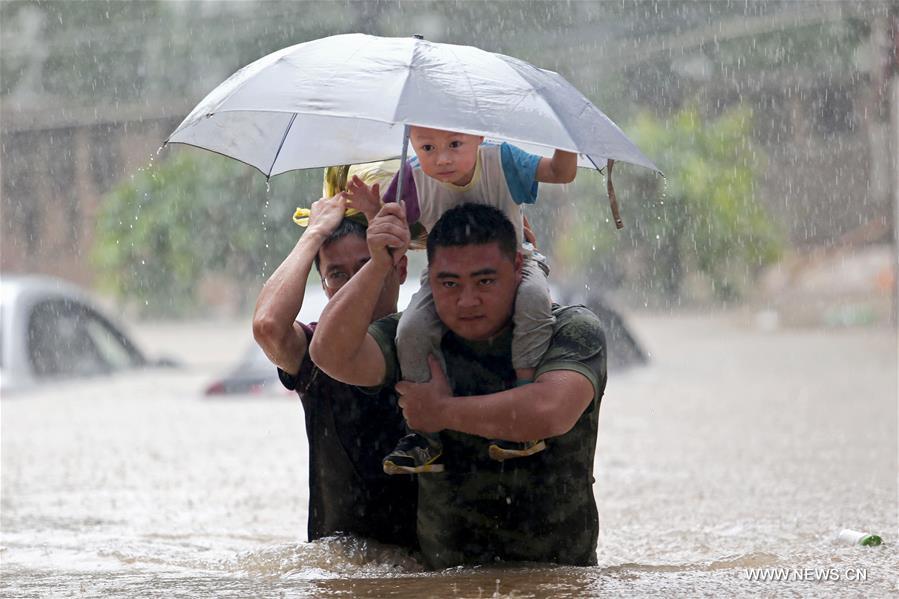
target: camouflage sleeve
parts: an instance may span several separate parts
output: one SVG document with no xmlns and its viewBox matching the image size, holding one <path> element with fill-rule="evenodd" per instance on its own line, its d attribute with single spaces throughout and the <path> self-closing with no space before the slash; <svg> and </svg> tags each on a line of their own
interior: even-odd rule
<svg viewBox="0 0 899 599">
<path fill-rule="evenodd" d="M 383 318 L 373 323 L 369 326 L 368 332 L 376 342 L 384 356 L 385 364 L 385 378 L 381 385 L 376 387 L 365 388 L 366 392 L 375 391 L 386 386 L 393 386 L 399 379 L 399 368 L 396 347 L 396 331 L 400 314 L 398 313 Z"/>
<path fill-rule="evenodd" d="M 594 399 L 598 402 L 601 398 L 605 388 L 607 376 L 606 365 L 606 346 L 605 337 L 599 319 L 589 310 L 582 306 L 562 307 L 554 311 L 557 320 L 550 346 L 537 367 L 535 378 L 546 372 L 561 370 L 570 370 L 580 373 L 590 381 L 594 389 Z"/>
</svg>

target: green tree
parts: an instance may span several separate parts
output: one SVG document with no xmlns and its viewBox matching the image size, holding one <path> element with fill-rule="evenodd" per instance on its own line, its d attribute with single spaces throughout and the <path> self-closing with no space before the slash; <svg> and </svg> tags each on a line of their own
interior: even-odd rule
<svg viewBox="0 0 899 599">
<path fill-rule="evenodd" d="M 196 294 L 198 283 L 209 274 L 223 275 L 246 289 L 245 300 L 251 298 L 263 280 L 291 249 L 301 231 L 290 219 L 295 208 L 319 197 L 321 190 L 321 172 L 316 170 L 284 174 L 273 181 L 269 191 L 263 177 L 251 168 L 220 156 L 184 149 L 173 151 L 164 162 L 138 173 L 105 196 L 98 219 L 93 258 L 100 274 L 101 285 L 138 308 L 144 315 L 159 316 L 186 315 L 204 312 Z"/>
<path fill-rule="evenodd" d="M 608 225 L 597 225 L 596 219 L 575 219 L 572 230 L 557 242 L 557 251 L 563 260 L 576 262 L 614 284 L 629 278 L 649 295 L 668 302 L 680 300 L 685 276 L 692 271 L 705 274 L 719 300 L 730 300 L 738 297 L 759 268 L 776 260 L 781 250 L 781 232 L 754 196 L 754 180 L 765 160 L 750 143 L 751 113 L 743 108 L 733 109 L 714 119 L 704 119 L 696 108 L 689 107 L 662 121 L 644 111 L 627 129 L 633 140 L 666 174 L 666 178 L 629 168 L 616 179 L 627 227 L 620 232 Z M 591 197 L 593 213 L 599 209 Z"/>
</svg>

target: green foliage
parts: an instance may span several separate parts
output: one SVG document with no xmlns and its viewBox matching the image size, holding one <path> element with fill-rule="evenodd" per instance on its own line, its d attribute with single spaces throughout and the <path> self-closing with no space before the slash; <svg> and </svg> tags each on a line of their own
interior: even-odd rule
<svg viewBox="0 0 899 599">
<path fill-rule="evenodd" d="M 167 160 L 136 174 L 105 197 L 98 218 L 93 257 L 104 287 L 136 305 L 144 314 L 156 316 L 203 313 L 196 293 L 199 282 L 210 275 L 221 275 L 240 284 L 248 300 L 258 289 L 264 276 L 268 275 L 291 249 L 301 231 L 290 219 L 297 205 L 305 205 L 320 195 L 321 171 L 285 174 L 277 178 L 267 193 L 265 179 L 251 168 L 224 157 L 185 149 L 169 149 Z"/>
<path fill-rule="evenodd" d="M 686 108 L 664 121 L 642 112 L 627 130 L 634 141 L 666 173 L 666 179 L 642 170 L 616 168 L 616 185 L 626 225 L 620 233 L 610 224 L 596 226 L 596 219 L 580 219 L 557 246 L 559 256 L 566 262 L 580 262 L 581 267 L 596 274 L 609 285 L 629 279 L 649 295 L 669 301 L 680 299 L 687 273 L 700 273 L 706 277 L 718 299 L 735 299 L 760 267 L 776 260 L 781 250 L 781 234 L 754 196 L 754 181 L 765 160 L 750 143 L 751 115 L 747 109 L 734 109 L 713 120 L 704 119 L 696 108 Z M 599 210 L 592 197 L 592 211 Z"/>
</svg>

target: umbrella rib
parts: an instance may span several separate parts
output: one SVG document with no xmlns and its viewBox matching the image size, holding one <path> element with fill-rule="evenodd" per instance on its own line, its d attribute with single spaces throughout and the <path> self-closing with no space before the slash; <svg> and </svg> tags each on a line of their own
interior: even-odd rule
<svg viewBox="0 0 899 599">
<path fill-rule="evenodd" d="M 344 64 L 352 64 L 353 58 L 363 50 L 365 46 L 358 46 L 350 55 L 344 62 Z M 369 45 L 373 42 L 367 39 L 366 44 Z M 338 74 L 336 72 L 332 75 L 331 79 Z"/>
<path fill-rule="evenodd" d="M 276 163 L 290 130 L 297 116 L 297 113 L 293 113 L 289 122 L 285 130 L 277 150 L 274 157 L 268 173 L 267 178 L 271 178 L 271 173 Z"/>
<path fill-rule="evenodd" d="M 477 95 L 474 90 L 474 86 L 472 85 L 471 80 L 466 69 L 460 68 L 459 70 L 462 72 L 469 86 L 471 97 L 474 103 L 475 107 L 475 112 L 480 115 L 480 107 L 478 101 Z M 450 48 L 448 51 L 457 61 L 461 66 L 462 62 L 458 57 L 454 51 Z"/>
<path fill-rule="evenodd" d="M 268 178 L 270 177 L 267 173 L 257 166 L 247 161 L 216 150 L 211 149 L 207 147 L 188 142 L 180 141 L 166 141 L 164 145 L 168 147 L 169 144 L 177 144 L 199 149 L 205 151 L 239 162 L 248 166 L 256 170 Z M 300 169 L 292 169 L 296 171 Z"/>
<path fill-rule="evenodd" d="M 230 76 L 226 81 L 232 79 L 253 65 L 268 58 L 272 58 L 271 63 L 279 62 L 295 45 L 282 49 L 274 53 L 277 57 L 270 55 L 264 56 L 248 65 L 246 65 Z M 234 88 L 229 91 L 226 96 L 215 102 L 216 106 L 220 106 L 225 102 L 234 96 L 253 80 L 248 77 L 237 83 Z M 271 66 L 268 63 L 266 67 Z M 210 114 L 205 115 L 210 117 Z"/>
<path fill-rule="evenodd" d="M 564 119 L 561 119 L 556 111 L 555 107 L 547 102 L 547 106 L 549 107 L 559 124 L 563 129 L 569 138 L 569 139 L 573 139 L 574 137 L 566 124 Z M 602 172 L 602 170 L 588 154 L 584 153 L 584 154 L 593 164 L 597 171 Z M 590 105 L 590 102 L 584 98 L 585 103 L 584 110 Z"/>
<path fill-rule="evenodd" d="M 405 93 L 406 89 L 410 82 L 411 78 L 412 64 L 413 66 L 415 51 L 417 48 L 417 40 L 413 42 L 412 51 L 412 56 L 407 67 L 406 76 L 402 89 L 397 98 L 402 99 Z M 393 114 L 393 123 L 398 123 L 398 112 L 402 102 L 398 102 Z M 379 120 L 377 119 L 369 119 L 372 120 Z"/>
<path fill-rule="evenodd" d="M 547 101 L 546 104 L 552 112 L 558 123 L 563 129 L 570 140 L 574 140 L 574 137 L 566 124 L 564 119 L 560 118 L 554 106 Z M 521 78 L 528 83 L 531 89 L 531 93 L 537 97 L 544 97 L 538 93 L 539 91 L 530 80 L 522 75 L 518 68 L 514 68 L 515 72 L 518 73 Z M 592 159 L 589 159 L 596 169 L 601 171 Z M 589 100 L 585 100 L 589 105 Z M 583 154 L 589 158 L 588 154 Z"/>
</svg>

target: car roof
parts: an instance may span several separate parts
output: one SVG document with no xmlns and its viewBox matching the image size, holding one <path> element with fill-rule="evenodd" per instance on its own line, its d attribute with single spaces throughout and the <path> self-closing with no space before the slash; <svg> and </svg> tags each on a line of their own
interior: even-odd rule
<svg viewBox="0 0 899 599">
<path fill-rule="evenodd" d="M 93 304 L 94 302 L 76 285 L 62 279 L 45 275 L 32 275 L 0 273 L 0 303 L 9 304 L 18 297 L 33 296 L 72 296 L 86 303 Z"/>
<path fill-rule="evenodd" d="M 110 317 L 89 292 L 66 280 L 47 275 L 0 273 L 0 348 L 3 391 L 34 381 L 31 372 L 21 361 L 19 340 L 23 338 L 26 333 L 32 309 L 46 301 L 73 301 L 86 307 L 108 324 L 121 336 L 128 346 L 141 361 L 145 360 L 145 356 L 118 319 Z"/>
</svg>

